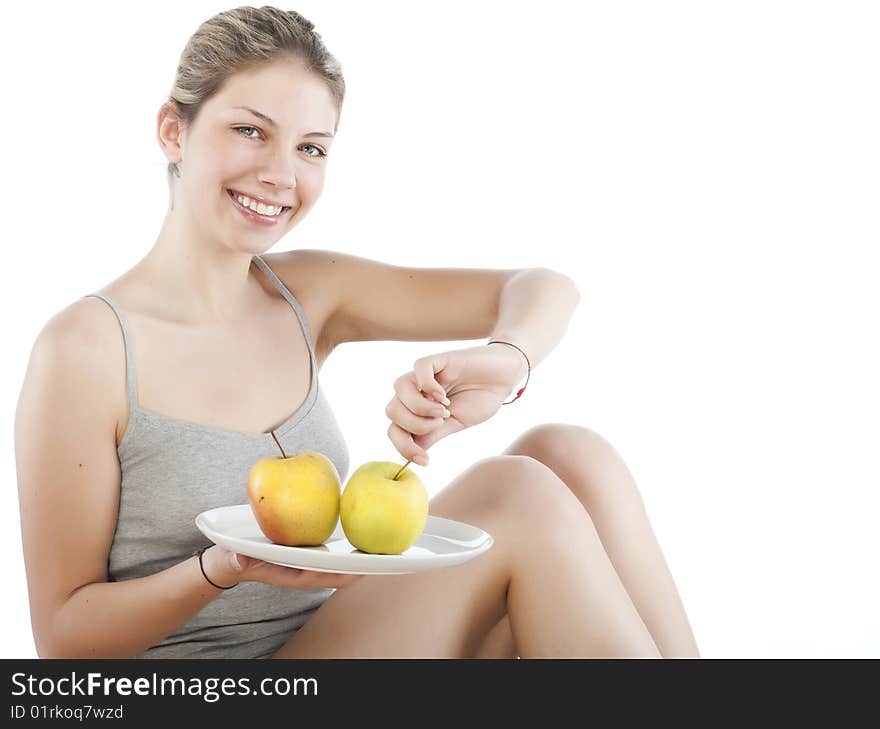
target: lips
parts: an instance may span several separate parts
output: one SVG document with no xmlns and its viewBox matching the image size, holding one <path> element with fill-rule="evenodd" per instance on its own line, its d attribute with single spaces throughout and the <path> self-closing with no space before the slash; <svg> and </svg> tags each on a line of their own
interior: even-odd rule
<svg viewBox="0 0 880 729">
<path fill-rule="evenodd" d="M 238 192 L 231 189 L 227 189 L 227 193 L 230 197 L 234 199 L 238 196 L 242 196 L 247 197 L 252 200 L 255 200 L 251 196 L 245 195 L 245 193 Z M 282 209 L 278 216 L 268 216 L 271 217 L 280 217 L 290 210 L 292 206 L 282 206 Z M 275 203 L 263 203 L 265 204 L 278 205 Z"/>
<path fill-rule="evenodd" d="M 245 219 L 251 223 L 261 227 L 270 227 L 282 224 L 287 225 L 287 220 L 290 215 L 291 208 L 286 206 L 283 209 L 278 215 L 264 215 L 252 210 L 248 207 L 243 206 L 236 198 L 235 193 L 230 190 L 226 190 L 231 203 Z"/>
</svg>

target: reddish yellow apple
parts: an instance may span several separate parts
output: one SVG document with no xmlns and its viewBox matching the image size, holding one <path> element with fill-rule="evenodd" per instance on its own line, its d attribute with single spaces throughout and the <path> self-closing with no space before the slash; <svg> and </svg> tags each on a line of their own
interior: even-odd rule
<svg viewBox="0 0 880 729">
<path fill-rule="evenodd" d="M 334 463 L 321 452 L 307 451 L 292 456 L 263 458 L 254 464 L 249 474 L 247 488 L 249 502 L 262 532 L 273 543 L 289 546 L 317 546 L 323 544 L 333 532 L 338 522 L 340 498 L 340 479 Z"/>
</svg>

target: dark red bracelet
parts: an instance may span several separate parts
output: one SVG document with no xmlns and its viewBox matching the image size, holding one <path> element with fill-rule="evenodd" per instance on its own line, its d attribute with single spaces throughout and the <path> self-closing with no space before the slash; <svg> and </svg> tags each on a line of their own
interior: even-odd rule
<svg viewBox="0 0 880 729">
<path fill-rule="evenodd" d="M 522 353 L 526 360 L 528 369 L 526 381 L 521 389 L 519 389 L 516 396 L 513 400 L 501 404 L 503 405 L 510 404 L 516 401 L 526 389 L 530 375 L 530 362 L 524 351 L 516 345 L 502 340 L 491 340 L 486 344 L 499 343 L 507 344 L 517 349 Z"/>
</svg>

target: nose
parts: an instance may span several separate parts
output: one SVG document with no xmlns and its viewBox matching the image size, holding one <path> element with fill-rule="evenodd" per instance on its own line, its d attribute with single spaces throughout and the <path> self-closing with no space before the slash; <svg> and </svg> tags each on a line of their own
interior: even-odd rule
<svg viewBox="0 0 880 729">
<path fill-rule="evenodd" d="M 274 158 L 268 162 L 265 171 L 259 177 L 260 181 L 277 188 L 282 191 L 288 189 L 296 189 L 297 185 L 296 180 L 296 173 L 294 160 L 286 160 Z"/>
<path fill-rule="evenodd" d="M 260 182 L 282 190 L 291 189 L 296 189 L 297 185 L 296 182 L 295 175 L 290 175 L 285 178 L 279 176 L 267 174 L 259 175 Z"/>
</svg>

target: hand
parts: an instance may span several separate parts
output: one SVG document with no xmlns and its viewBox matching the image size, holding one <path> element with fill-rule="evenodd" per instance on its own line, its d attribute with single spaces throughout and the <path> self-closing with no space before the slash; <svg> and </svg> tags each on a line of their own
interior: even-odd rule
<svg viewBox="0 0 880 729">
<path fill-rule="evenodd" d="M 388 431 L 389 439 L 404 458 L 423 465 L 428 463 L 427 449 L 440 439 L 486 420 L 496 413 L 513 388 L 526 373 L 527 365 L 522 353 L 504 344 L 492 344 L 445 352 L 416 359 L 413 371 L 401 375 L 394 383 L 395 395 L 384 410 L 392 422 Z"/>
<path fill-rule="evenodd" d="M 203 553 L 203 563 L 205 571 L 212 581 L 219 585 L 228 586 L 238 582 L 251 581 L 260 582 L 278 587 L 308 591 L 323 588 L 341 588 L 350 584 L 363 575 L 354 575 L 306 570 L 274 564 L 233 552 L 215 544 Z"/>
</svg>

